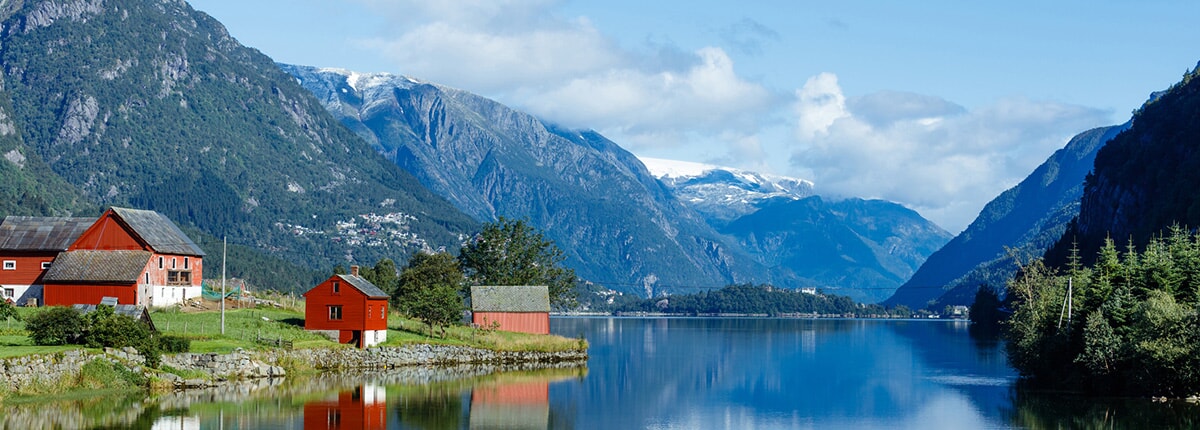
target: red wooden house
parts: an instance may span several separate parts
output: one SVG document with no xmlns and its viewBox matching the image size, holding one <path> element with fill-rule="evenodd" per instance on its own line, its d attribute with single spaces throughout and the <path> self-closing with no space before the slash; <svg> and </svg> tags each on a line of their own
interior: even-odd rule
<svg viewBox="0 0 1200 430">
<path fill-rule="evenodd" d="M 549 334 L 549 313 L 550 309 L 548 287 L 544 286 L 473 286 L 471 292 L 472 323 L 482 327 L 490 327 L 498 323 L 498 330 L 540 334 Z"/>
<path fill-rule="evenodd" d="M 43 292 L 45 305 L 65 305 L 99 303 L 103 297 L 117 297 L 120 304 L 133 304 L 145 306 L 166 306 L 201 296 L 202 268 L 204 252 L 169 219 L 158 212 L 114 207 L 109 209 L 77 238 L 66 251 L 59 254 L 43 277 L 44 287 Z"/>
<path fill-rule="evenodd" d="M 357 430 L 387 429 L 387 414 L 386 393 L 384 387 L 369 384 L 365 384 L 348 391 L 343 391 L 339 393 L 336 400 L 325 400 L 308 402 L 303 405 L 303 417 L 304 429 L 336 430 L 334 429 Z"/>
<path fill-rule="evenodd" d="M 92 218 L 7 216 L 0 224 L 0 258 L 2 265 L 0 272 L 0 300 L 6 300 L 22 305 L 38 303 L 42 298 L 43 292 L 42 280 L 44 275 L 57 255 L 67 249 L 96 219 Z"/>
<path fill-rule="evenodd" d="M 305 330 L 322 332 L 341 343 L 350 343 L 361 348 L 373 346 L 386 341 L 388 301 L 389 296 L 375 285 L 358 275 L 358 266 L 352 266 L 350 275 L 334 275 L 303 294 L 306 299 L 305 312 Z"/>
</svg>

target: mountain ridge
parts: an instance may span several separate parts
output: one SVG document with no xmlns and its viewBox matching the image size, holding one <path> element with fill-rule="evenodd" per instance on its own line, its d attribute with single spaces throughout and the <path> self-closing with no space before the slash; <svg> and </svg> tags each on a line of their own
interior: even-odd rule
<svg viewBox="0 0 1200 430">
<path fill-rule="evenodd" d="M 596 132 L 563 129 L 489 99 L 460 90 L 392 74 L 362 74 L 345 70 L 281 64 L 281 68 L 295 77 L 336 116 L 380 152 L 468 214 L 485 221 L 501 216 L 526 219 L 566 252 L 567 262 L 583 278 L 648 297 L 670 292 L 675 286 L 703 286 L 714 288 L 736 282 L 769 282 L 766 271 L 673 198 L 669 191 L 653 178 L 637 158 Z"/>
<path fill-rule="evenodd" d="M 1113 137 L 1128 127 L 1128 123 L 1122 125 L 1095 128 L 1076 135 L 1019 183 L 990 201 L 971 224 L 930 257 L 884 304 L 889 305 L 903 304 L 912 308 L 924 308 L 933 300 L 939 305 L 969 305 L 973 299 L 975 290 L 983 283 L 1001 289 L 1007 278 L 1016 270 L 1017 264 L 1009 254 L 1010 250 L 1024 261 L 1040 255 L 1052 246 L 1067 228 L 1067 224 L 1078 212 L 1084 181 L 1100 148 Z"/>
</svg>

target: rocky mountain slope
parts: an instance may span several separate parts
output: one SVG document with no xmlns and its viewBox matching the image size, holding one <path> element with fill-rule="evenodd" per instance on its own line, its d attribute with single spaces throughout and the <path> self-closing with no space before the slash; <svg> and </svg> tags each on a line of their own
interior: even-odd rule
<svg viewBox="0 0 1200 430">
<path fill-rule="evenodd" d="M 387 74 L 363 74 L 342 70 L 280 65 L 322 101 L 331 113 L 393 162 L 414 174 L 422 183 L 479 220 L 490 220 L 500 216 L 527 219 L 566 252 L 566 266 L 574 268 L 582 278 L 623 291 L 649 296 L 699 288 L 716 288 L 732 283 L 772 281 L 769 272 L 738 247 L 732 246 L 692 211 L 684 206 L 631 154 L 595 132 L 562 129 L 488 99 L 470 93 L 406 77 Z"/>
<path fill-rule="evenodd" d="M 324 271 L 339 263 L 373 264 L 380 257 L 400 258 L 416 250 L 455 246 L 478 226 L 476 222 L 422 186 L 414 177 L 385 159 L 340 123 L 309 93 L 258 51 L 239 45 L 217 21 L 180 1 L 124 0 L 90 1 L 50 0 L 0 3 L 0 63 L 4 85 L 0 94 L 0 131 L 5 159 L 0 174 L 23 171 L 34 184 L 8 187 L 46 202 L 39 214 L 69 213 L 79 207 L 130 206 L 160 211 L 184 227 L 213 238 L 225 236 L 248 252 L 279 257 L 309 269 Z M 230 274 L 282 289 L 308 289 L 293 273 L 308 270 L 279 264 L 265 266 L 230 260 Z M 210 255 L 220 255 L 218 243 L 198 238 Z M 43 163 L 53 174 L 32 175 Z M 291 279 L 300 285 L 283 285 L 278 279 Z M 28 210 L 39 206 L 19 204 Z"/>
<path fill-rule="evenodd" d="M 1091 169 L 1097 153 L 1103 145 L 1130 125 L 1103 127 L 1079 133 L 1017 185 L 1007 190 L 987 204 L 976 219 L 961 233 L 936 252 L 884 303 L 888 305 L 902 304 L 915 309 L 924 308 L 933 300 L 938 308 L 945 305 L 970 305 L 977 288 L 984 283 L 1000 289 L 1016 268 L 1016 263 L 1009 255 L 1010 250 L 1025 261 L 1044 253 L 1065 231 L 1068 223 L 1079 211 L 1079 200 L 1083 190 L 1083 181 Z"/>
<path fill-rule="evenodd" d="M 704 215 L 708 223 L 735 240 L 780 278 L 798 278 L 799 285 L 821 288 L 830 293 L 848 296 L 860 302 L 874 303 L 885 299 L 910 276 L 927 257 L 950 239 L 950 234 L 918 214 L 895 203 L 878 200 L 849 199 L 829 201 L 813 195 L 813 184 L 805 180 L 704 164 L 650 158 L 643 160 L 651 171 L 687 205 Z"/>
<path fill-rule="evenodd" d="M 1200 223 L 1200 128 L 1200 64 L 1179 82 L 1144 105 L 1134 115 L 1131 127 L 1111 140 L 1097 153 L 1093 173 L 1086 178 L 1078 220 L 1047 255 L 1048 262 L 1059 263 L 1065 261 L 1071 247 L 1077 242 L 1080 255 L 1086 264 L 1094 259 L 1105 238 L 1113 238 L 1122 249 L 1127 242 L 1139 247 L 1146 244 L 1153 235 L 1160 234 L 1173 225 L 1195 229 Z"/>
</svg>

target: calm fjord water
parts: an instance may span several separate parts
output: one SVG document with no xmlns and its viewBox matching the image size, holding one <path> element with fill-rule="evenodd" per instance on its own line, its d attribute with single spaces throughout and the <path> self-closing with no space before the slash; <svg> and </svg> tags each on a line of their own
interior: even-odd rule
<svg viewBox="0 0 1200 430">
<path fill-rule="evenodd" d="M 566 318 L 553 320 L 552 331 L 563 336 L 585 336 L 591 344 L 587 378 L 553 384 L 550 388 L 550 403 L 570 412 L 575 423 L 606 428 L 1007 428 L 1006 412 L 1015 375 L 1005 362 L 1001 344 L 974 341 L 968 336 L 966 322 L 922 321 L 696 318 L 635 319 L 625 318 Z"/>
<path fill-rule="evenodd" d="M 552 318 L 551 331 L 568 337 L 586 336 L 591 346 L 587 367 L 533 370 L 499 369 L 478 366 L 401 368 L 382 372 L 329 373 L 250 382 L 214 390 L 192 390 L 151 396 L 100 396 L 36 403 L 0 404 L 0 429 L 53 428 L 229 429 L 534 429 L 557 428 L 596 429 L 827 429 L 1132 428 L 1200 428 L 1200 407 L 1186 402 L 1154 402 L 1138 399 L 1097 399 L 1057 393 L 1032 393 L 1015 388 L 1015 373 L 1007 366 L 1000 342 L 973 340 L 962 321 L 828 320 L 748 318 L 606 318 Z"/>
</svg>

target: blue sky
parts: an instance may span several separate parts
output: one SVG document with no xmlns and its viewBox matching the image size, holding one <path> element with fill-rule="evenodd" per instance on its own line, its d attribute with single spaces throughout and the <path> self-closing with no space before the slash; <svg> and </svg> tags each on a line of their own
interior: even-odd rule
<svg viewBox="0 0 1200 430">
<path fill-rule="evenodd" d="M 189 3 L 222 21 L 236 39 L 282 62 L 404 75 L 472 91 L 569 127 L 596 129 L 637 155 L 717 164 L 806 178 L 824 195 L 882 198 L 902 203 L 957 234 L 989 200 L 1016 183 L 1075 134 L 1093 127 L 1123 123 L 1151 92 L 1167 88 L 1200 60 L 1200 1 L 1028 1 L 984 2 L 942 1 L 729 1 L 385 0 L 194 0 Z"/>
</svg>

